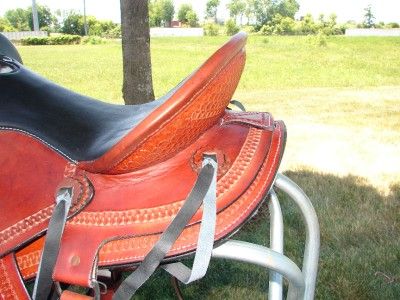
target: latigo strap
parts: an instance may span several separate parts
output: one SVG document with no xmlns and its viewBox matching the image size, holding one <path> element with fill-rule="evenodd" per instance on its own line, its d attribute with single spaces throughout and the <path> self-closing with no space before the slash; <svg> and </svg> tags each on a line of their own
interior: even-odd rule
<svg viewBox="0 0 400 300">
<path fill-rule="evenodd" d="M 62 234 L 64 230 L 69 210 L 71 206 L 73 189 L 69 187 L 70 188 L 63 188 L 59 189 L 56 199 L 56 205 L 50 220 L 45 243 L 40 262 L 33 292 L 33 300 L 47 299 L 51 291 L 53 283 L 52 276 L 55 264 L 58 256 Z"/>
<path fill-rule="evenodd" d="M 197 250 L 192 271 L 182 264 L 178 263 L 171 264 L 164 266 L 167 271 L 185 283 L 189 283 L 204 276 L 208 267 L 213 246 L 216 217 L 216 188 L 217 164 L 215 155 L 209 155 L 204 159 L 202 168 L 195 184 L 184 204 L 176 216 L 158 241 L 135 271 L 125 279 L 114 295 L 113 299 L 118 300 L 128 299 L 133 296 L 139 287 L 149 279 L 166 255 L 185 227 L 193 216 L 204 202 L 204 206 L 202 224 L 199 235 Z"/>
</svg>

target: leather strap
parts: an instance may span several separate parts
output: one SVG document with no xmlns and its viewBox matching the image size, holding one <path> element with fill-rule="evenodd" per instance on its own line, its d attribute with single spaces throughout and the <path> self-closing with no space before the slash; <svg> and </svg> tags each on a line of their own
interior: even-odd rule
<svg viewBox="0 0 400 300">
<path fill-rule="evenodd" d="M 35 300 L 40 300 L 47 299 L 52 289 L 53 282 L 52 277 L 55 264 L 58 256 L 62 234 L 63 233 L 69 210 L 71 205 L 73 193 L 72 188 L 60 188 L 56 197 L 56 205 L 50 220 L 46 237 L 45 243 L 41 257 L 35 282 L 32 299 Z"/>
<path fill-rule="evenodd" d="M 129 299 L 134 295 L 138 288 L 146 282 L 154 272 L 160 264 L 193 216 L 200 207 L 203 202 L 214 202 L 213 205 L 215 206 L 216 196 L 216 178 L 217 168 L 215 155 L 211 155 L 205 157 L 201 171 L 193 188 L 179 212 L 161 236 L 155 245 L 146 256 L 143 261 L 135 271 L 125 279 L 117 290 L 113 298 L 115 300 L 120 300 Z M 203 272 L 204 266 L 201 266 L 199 274 Z M 194 264 L 204 265 L 201 261 Z M 204 217 L 206 209 L 205 207 L 203 217 Z M 197 277 L 197 268 L 195 276 Z M 215 207 L 213 209 L 215 215 Z M 210 234 L 214 232 L 214 228 Z M 209 248 L 208 244 L 205 248 Z M 202 234 L 205 234 L 204 229 Z M 212 239 L 215 237 L 212 234 Z"/>
<path fill-rule="evenodd" d="M 29 300 L 30 298 L 19 272 L 14 253 L 10 253 L 0 259 L 0 300 Z"/>
</svg>

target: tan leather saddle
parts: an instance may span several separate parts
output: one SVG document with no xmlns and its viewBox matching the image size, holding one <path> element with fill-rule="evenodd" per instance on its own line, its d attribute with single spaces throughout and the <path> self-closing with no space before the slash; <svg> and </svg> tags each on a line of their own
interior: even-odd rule
<svg viewBox="0 0 400 300">
<path fill-rule="evenodd" d="M 38 299 L 49 296 L 54 288 L 63 299 L 84 299 L 88 297 L 69 291 L 62 291 L 60 283 L 92 288 L 95 297 L 99 298 L 98 269 L 136 267 L 132 277 L 143 277 L 143 282 L 160 263 L 172 274 L 181 273 L 177 261 L 183 256 L 195 253 L 198 247 L 209 256 L 209 245 L 199 247 L 211 232 L 211 248 L 237 231 L 255 212 L 267 195 L 274 181 L 285 144 L 285 128 L 283 122 L 273 120 L 270 114 L 257 112 L 239 112 L 227 109 L 244 67 L 246 34 L 240 32 L 215 53 L 198 69 L 162 98 L 148 104 L 128 106 L 107 104 L 69 91 L 35 74 L 10 57 L 0 55 L 0 65 L 9 71 L 0 73 L 0 276 L 0 299 L 30 299 L 23 283 L 37 276 L 33 298 Z M 113 298 L 122 299 L 141 285 L 140 279 L 134 279 L 135 284 L 123 282 Z M 211 208 L 209 217 L 205 217 L 207 204 Z"/>
</svg>

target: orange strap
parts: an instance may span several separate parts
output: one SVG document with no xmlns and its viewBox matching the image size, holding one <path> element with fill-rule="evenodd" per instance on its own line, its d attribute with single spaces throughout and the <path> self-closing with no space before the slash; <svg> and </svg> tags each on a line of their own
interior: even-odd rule
<svg viewBox="0 0 400 300">
<path fill-rule="evenodd" d="M 14 300 L 16 299 L 21 300 L 30 300 L 29 294 L 28 294 L 24 285 L 17 266 L 15 258 L 14 253 L 11 253 L 0 259 L 0 300 Z"/>
</svg>

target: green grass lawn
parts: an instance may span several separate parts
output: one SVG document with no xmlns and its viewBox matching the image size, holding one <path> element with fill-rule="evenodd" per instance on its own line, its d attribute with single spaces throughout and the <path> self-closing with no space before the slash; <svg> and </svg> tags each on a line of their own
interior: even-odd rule
<svg viewBox="0 0 400 300">
<path fill-rule="evenodd" d="M 247 64 L 235 98 L 243 101 L 250 110 L 271 111 L 276 118 L 285 120 L 288 127 L 288 142 L 281 170 L 291 177 L 306 191 L 315 206 L 321 224 L 321 254 L 316 297 L 320 299 L 400 299 L 400 61 L 400 38 L 361 38 L 333 37 L 328 39 L 327 47 L 317 47 L 314 37 L 262 37 L 250 36 L 247 48 Z M 25 64 L 42 75 L 78 92 L 110 102 L 121 103 L 122 65 L 120 44 L 115 42 L 103 45 L 55 46 L 18 47 Z M 205 37 L 201 38 L 152 38 L 153 78 L 156 96 L 161 96 L 191 72 L 225 41 L 227 37 Z M 184 289 L 187 299 L 262 299 L 267 287 L 268 276 L 264 270 L 243 264 L 213 260 L 209 274 L 203 280 Z M 285 252 L 298 263 L 302 252 L 304 232 L 299 215 L 285 198 L 283 204 L 286 229 Z M 240 232 L 238 238 L 268 245 L 267 211 L 263 208 L 258 217 Z M 174 297 L 167 276 L 154 277 L 140 292 L 141 299 L 154 298 L 169 299 Z"/>
<path fill-rule="evenodd" d="M 246 68 L 237 92 L 262 92 L 273 89 L 291 89 L 321 87 L 361 87 L 395 85 L 400 85 L 400 38 L 361 38 L 333 37 L 328 40 L 328 47 L 317 47 L 312 37 L 260 37 L 250 36 L 248 42 L 247 52 L 248 54 Z M 122 72 L 121 47 L 119 43 L 111 43 L 106 45 L 54 46 L 18 47 L 26 64 L 36 71 L 53 80 L 82 93 L 112 102 L 120 103 L 122 98 L 121 93 Z M 226 41 L 227 37 L 198 37 L 194 38 L 152 38 L 152 55 L 154 86 L 156 96 L 161 96 L 185 77 Z"/>
</svg>

